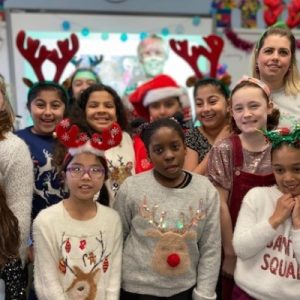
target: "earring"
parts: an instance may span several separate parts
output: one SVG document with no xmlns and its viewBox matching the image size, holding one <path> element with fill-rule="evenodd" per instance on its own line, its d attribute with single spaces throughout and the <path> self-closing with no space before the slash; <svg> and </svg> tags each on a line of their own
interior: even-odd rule
<svg viewBox="0 0 300 300">
<path fill-rule="evenodd" d="M 259 68 L 257 63 L 255 68 L 257 73 L 259 73 Z"/>
</svg>

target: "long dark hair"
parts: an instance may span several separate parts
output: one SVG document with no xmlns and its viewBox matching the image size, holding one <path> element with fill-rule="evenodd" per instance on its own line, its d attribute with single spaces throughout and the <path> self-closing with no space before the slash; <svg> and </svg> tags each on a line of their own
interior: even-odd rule
<svg viewBox="0 0 300 300">
<path fill-rule="evenodd" d="M 18 220 L 11 210 L 8 208 L 7 201 L 5 193 L 2 187 L 0 185 L 0 216 L 1 214 L 0 223 L 0 267 L 4 264 L 9 260 L 13 258 L 17 258 L 19 254 L 20 238 L 20 234 Z"/>
</svg>

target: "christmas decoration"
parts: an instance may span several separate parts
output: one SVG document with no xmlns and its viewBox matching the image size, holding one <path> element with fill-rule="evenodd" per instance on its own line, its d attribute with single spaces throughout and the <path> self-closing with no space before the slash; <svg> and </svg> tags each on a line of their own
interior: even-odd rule
<svg viewBox="0 0 300 300">
<path fill-rule="evenodd" d="M 265 7 L 263 17 L 264 15 L 264 20 L 267 26 L 270 26 L 276 23 L 284 10 L 285 4 L 283 0 L 264 0 L 264 3 Z"/>
<path fill-rule="evenodd" d="M 261 4 L 259 0 L 240 0 L 238 7 L 240 8 L 241 12 L 241 27 L 246 28 L 256 28 L 257 26 L 257 13 L 260 8 L 261 8 Z"/>
</svg>

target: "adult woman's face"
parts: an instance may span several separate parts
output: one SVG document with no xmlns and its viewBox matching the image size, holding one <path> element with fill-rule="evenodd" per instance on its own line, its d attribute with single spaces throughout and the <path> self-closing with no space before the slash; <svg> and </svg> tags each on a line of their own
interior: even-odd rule
<svg viewBox="0 0 300 300">
<path fill-rule="evenodd" d="M 284 78 L 289 70 L 291 63 L 292 56 L 291 51 L 291 44 L 288 38 L 284 36 L 274 34 L 269 36 L 265 39 L 264 43 L 258 54 L 257 60 L 257 64 L 259 71 L 261 80 L 265 81 L 267 83 L 276 82 L 280 82 L 283 86 L 284 82 Z"/>
</svg>

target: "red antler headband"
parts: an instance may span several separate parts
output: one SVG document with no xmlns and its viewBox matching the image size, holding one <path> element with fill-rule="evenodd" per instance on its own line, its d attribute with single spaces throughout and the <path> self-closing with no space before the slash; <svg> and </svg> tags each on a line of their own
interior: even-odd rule
<svg viewBox="0 0 300 300">
<path fill-rule="evenodd" d="M 56 49 L 49 51 L 43 44 L 40 48 L 40 39 L 33 39 L 30 37 L 26 37 L 26 33 L 23 31 L 19 31 L 16 40 L 17 47 L 22 55 L 31 65 L 39 81 L 45 81 L 44 76 L 42 71 L 42 67 L 43 63 L 47 60 L 51 61 L 56 67 L 56 72 L 54 76 L 53 81 L 58 83 L 63 72 L 65 68 L 68 63 L 73 57 L 79 48 L 79 39 L 75 34 L 71 34 L 70 41 L 66 39 L 62 41 L 57 41 L 57 45 L 60 53 L 60 55 Z M 26 46 L 24 45 L 26 40 Z"/>
<path fill-rule="evenodd" d="M 119 145 L 122 139 L 122 131 L 118 123 L 114 123 L 108 128 L 103 130 L 101 134 L 97 133 L 94 133 L 91 138 L 84 132 L 80 132 L 79 128 L 76 124 L 71 124 L 69 119 L 65 119 L 58 123 L 55 130 L 57 138 L 68 148 L 68 152 L 73 156 L 78 153 L 89 152 L 94 154 L 98 156 L 104 156 L 104 151 L 116 146 Z"/>
</svg>

